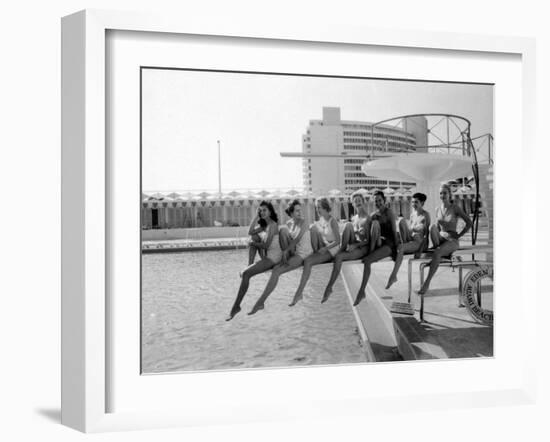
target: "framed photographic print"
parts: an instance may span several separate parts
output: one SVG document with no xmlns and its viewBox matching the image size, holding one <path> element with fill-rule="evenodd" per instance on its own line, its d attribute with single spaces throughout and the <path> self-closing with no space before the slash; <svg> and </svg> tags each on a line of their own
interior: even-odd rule
<svg viewBox="0 0 550 442">
<path fill-rule="evenodd" d="M 223 27 L 138 14 L 86 11 L 63 18 L 63 369 L 62 420 L 66 425 L 86 431 L 357 414 L 424 408 L 465 407 L 475 398 L 479 405 L 531 401 L 535 370 L 529 359 L 534 325 L 524 314 L 536 293 L 521 264 L 534 246 L 508 238 L 515 221 L 504 213 L 511 200 L 530 206 L 535 193 L 523 194 L 525 169 L 532 155 L 533 42 L 525 39 L 383 31 L 362 29 L 269 26 L 235 23 Z"/>
</svg>

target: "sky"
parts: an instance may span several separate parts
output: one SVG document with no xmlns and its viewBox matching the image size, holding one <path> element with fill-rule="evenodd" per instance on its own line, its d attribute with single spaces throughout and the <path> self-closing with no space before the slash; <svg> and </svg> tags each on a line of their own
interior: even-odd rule
<svg viewBox="0 0 550 442">
<path fill-rule="evenodd" d="M 471 137 L 493 132 L 493 86 L 486 85 L 366 79 L 324 78 L 318 77 L 152 69 L 144 69 L 142 79 L 142 187 L 144 191 L 168 192 L 173 191 L 216 190 L 218 186 L 218 139 L 221 147 L 221 171 L 222 191 L 227 192 L 237 189 L 285 189 L 302 187 L 301 159 L 295 158 L 282 158 L 279 152 L 302 152 L 302 139 L 310 120 L 322 119 L 322 107 L 340 107 L 342 120 L 350 120 L 374 122 L 402 115 L 418 113 L 442 113 L 459 115 L 471 120 Z"/>
</svg>

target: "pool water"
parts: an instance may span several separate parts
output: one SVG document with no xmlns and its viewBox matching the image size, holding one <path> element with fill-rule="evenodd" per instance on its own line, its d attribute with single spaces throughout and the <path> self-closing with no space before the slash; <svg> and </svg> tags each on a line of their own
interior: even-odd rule
<svg viewBox="0 0 550 442">
<path fill-rule="evenodd" d="M 252 278 L 249 290 L 242 303 L 242 311 L 230 322 L 225 321 L 233 303 L 240 283 L 239 271 L 245 267 L 247 260 L 247 250 L 147 254 L 142 255 L 142 373 L 148 373 L 269 367 L 281 367 L 353 363 L 366 361 L 354 317 L 341 279 L 335 284 L 333 294 L 327 303 L 321 305 L 320 300 L 331 270 L 330 265 L 315 267 L 304 293 L 304 300 L 294 307 L 288 307 L 301 276 L 301 269 L 282 275 L 278 286 L 267 301 L 265 309 L 252 316 L 245 314 L 251 309 L 263 290 L 269 277 L 269 272 Z"/>
</svg>

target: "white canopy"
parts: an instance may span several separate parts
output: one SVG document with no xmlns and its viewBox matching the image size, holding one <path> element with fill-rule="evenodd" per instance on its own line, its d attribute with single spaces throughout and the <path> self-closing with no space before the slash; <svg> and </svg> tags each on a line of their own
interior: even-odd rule
<svg viewBox="0 0 550 442">
<path fill-rule="evenodd" d="M 431 182 L 439 182 L 457 178 L 472 175 L 472 167 L 473 161 L 468 157 L 450 154 L 422 153 L 398 153 L 389 157 L 381 158 L 366 162 L 362 166 L 362 170 L 366 175 L 386 180 L 396 181 Z"/>
</svg>

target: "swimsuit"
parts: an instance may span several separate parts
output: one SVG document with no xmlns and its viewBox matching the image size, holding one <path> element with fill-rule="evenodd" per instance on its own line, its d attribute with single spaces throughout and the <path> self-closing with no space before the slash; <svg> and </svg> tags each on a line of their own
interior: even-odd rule
<svg viewBox="0 0 550 442">
<path fill-rule="evenodd" d="M 363 241 L 366 239 L 367 235 L 365 231 L 365 225 L 368 219 L 368 215 L 364 217 L 360 218 L 357 214 L 352 217 L 351 221 L 352 223 L 356 241 L 359 242 Z"/>
<path fill-rule="evenodd" d="M 316 223 L 316 225 L 320 233 L 324 244 L 327 245 L 332 242 L 336 241 L 336 236 L 332 230 L 331 223 L 332 217 L 330 217 L 328 221 L 321 217 Z M 333 257 L 339 252 L 339 247 L 335 246 L 328 249 L 328 251 Z"/>
<path fill-rule="evenodd" d="M 392 222 L 388 214 L 388 208 L 383 213 L 375 212 L 371 217 L 373 221 L 378 221 L 380 226 L 380 233 L 382 241 L 382 246 L 388 246 L 391 250 L 391 256 L 394 261 L 397 255 L 397 248 L 392 227 Z"/>
<path fill-rule="evenodd" d="M 457 233 L 456 230 L 458 219 L 457 213 L 454 205 L 451 205 L 444 215 L 442 207 L 438 207 L 436 210 L 436 221 L 438 226 L 440 230 L 440 236 L 443 241 L 454 241 L 458 243 Z"/>
<path fill-rule="evenodd" d="M 310 233 L 306 225 L 306 230 L 296 245 L 295 251 L 296 255 L 304 259 L 308 256 L 313 252 L 311 245 Z M 289 233 L 292 239 L 296 239 L 301 232 L 301 228 L 296 224 L 293 221 L 289 230 Z"/>
<path fill-rule="evenodd" d="M 273 237 L 272 243 L 268 249 L 267 252 L 267 258 L 271 260 L 272 262 L 277 263 L 281 261 L 282 257 L 282 251 L 279 245 L 279 243 L 278 234 Z"/>
<path fill-rule="evenodd" d="M 277 263 L 281 261 L 282 257 L 282 252 L 279 241 L 279 237 L 278 233 L 273 236 L 273 237 L 271 242 L 267 250 L 266 257 L 276 264 Z"/>
<path fill-rule="evenodd" d="M 411 234 L 412 241 L 420 243 L 424 241 L 426 233 L 426 226 L 427 222 L 424 214 L 413 217 L 412 213 L 409 222 L 409 227 Z M 418 222 L 424 218 L 424 227 L 422 227 L 422 223 Z M 424 230 L 422 232 L 418 231 L 419 228 L 422 228 Z"/>
</svg>

